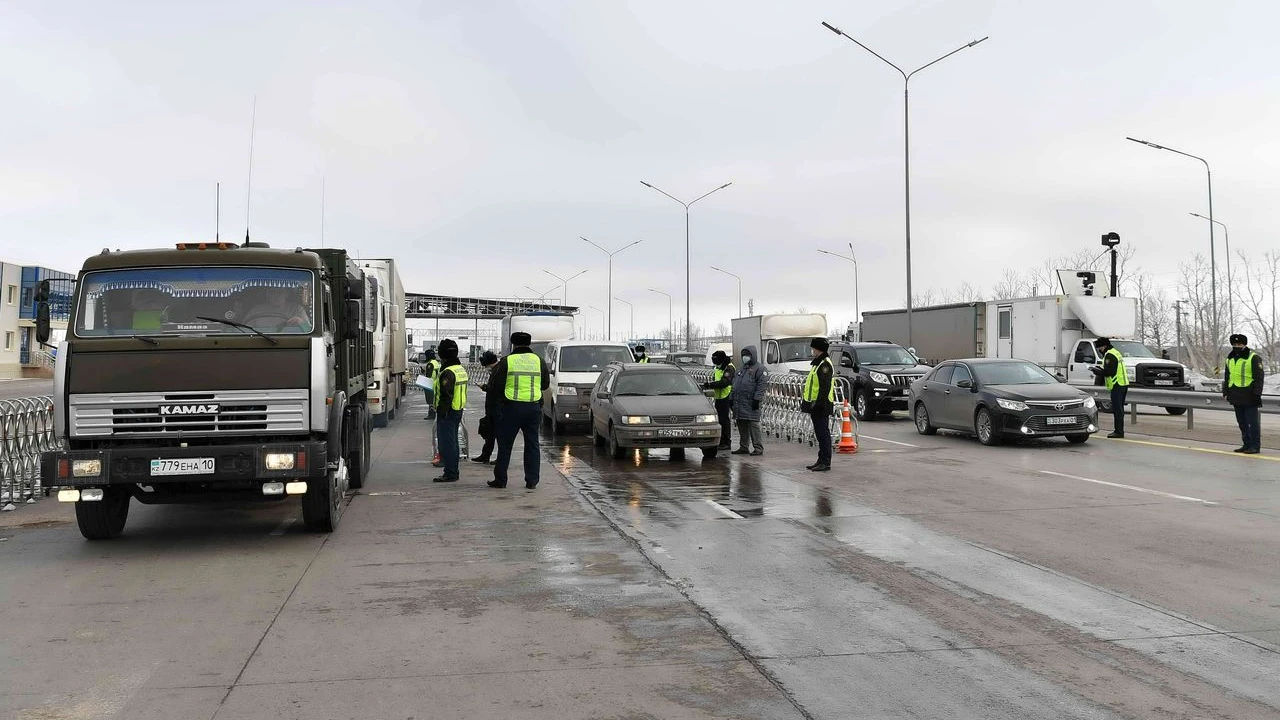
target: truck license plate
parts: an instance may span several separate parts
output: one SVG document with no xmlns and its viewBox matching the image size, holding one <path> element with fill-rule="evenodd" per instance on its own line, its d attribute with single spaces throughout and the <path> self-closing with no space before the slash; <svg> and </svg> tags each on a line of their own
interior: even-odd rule
<svg viewBox="0 0 1280 720">
<path fill-rule="evenodd" d="M 657 432 L 659 437 L 686 437 L 690 436 L 690 430 L 686 429 L 659 428 Z"/>
<path fill-rule="evenodd" d="M 150 476 L 192 475 L 211 474 L 215 472 L 215 458 L 184 458 L 180 459 L 151 459 Z"/>
<path fill-rule="evenodd" d="M 1172 386 L 1175 382 L 1172 380 L 1155 380 L 1154 384 L 1158 386 Z"/>
<path fill-rule="evenodd" d="M 1047 418 L 1047 425 L 1066 425 L 1075 424 L 1078 419 L 1074 416 L 1052 416 Z"/>
</svg>

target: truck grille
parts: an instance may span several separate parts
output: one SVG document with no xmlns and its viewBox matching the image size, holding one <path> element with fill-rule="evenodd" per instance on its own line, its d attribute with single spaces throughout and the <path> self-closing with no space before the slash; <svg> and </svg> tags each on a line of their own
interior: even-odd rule
<svg viewBox="0 0 1280 720">
<path fill-rule="evenodd" d="M 179 434 L 208 435 L 233 435 L 275 433 L 302 433 L 310 429 L 307 390 L 290 390 L 147 393 L 73 395 L 70 399 L 70 424 L 72 437 L 119 436 L 142 437 L 175 436 Z M 172 413 L 172 407 L 182 408 L 182 412 Z"/>
<path fill-rule="evenodd" d="M 1163 365 L 1149 366 L 1145 365 L 1138 368 L 1137 384 L 1150 387 L 1171 386 L 1180 386 L 1184 384 L 1183 369 L 1179 366 L 1171 365 L 1167 366 Z"/>
</svg>

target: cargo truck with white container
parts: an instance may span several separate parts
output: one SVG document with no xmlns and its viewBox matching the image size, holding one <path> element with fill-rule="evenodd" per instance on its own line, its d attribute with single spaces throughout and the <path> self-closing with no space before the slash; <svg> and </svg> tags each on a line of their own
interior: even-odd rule
<svg viewBox="0 0 1280 720">
<path fill-rule="evenodd" d="M 1103 356 L 1096 343 L 1098 337 L 1109 337 L 1114 347 L 1122 353 L 1131 386 L 1161 389 L 1188 389 L 1189 368 L 1159 357 L 1137 339 L 1139 322 L 1137 299 L 1093 294 L 1091 285 L 1075 281 L 1081 273 L 1061 271 L 1065 294 L 1036 297 L 913 308 L 912 338 L 916 354 L 930 362 L 969 357 L 1015 358 L 1034 362 L 1072 385 L 1091 386 L 1100 382 L 1090 368 L 1101 367 Z M 863 331 L 868 337 L 906 343 L 906 310 L 864 312 Z M 1182 414 L 1181 408 L 1168 408 L 1169 414 Z"/>
<path fill-rule="evenodd" d="M 407 345 L 407 330 L 404 323 L 405 303 L 404 287 L 393 259 L 362 260 L 361 264 L 370 283 L 370 294 L 376 305 L 375 325 L 373 329 L 373 374 L 368 390 L 368 406 L 374 427 L 385 427 L 396 417 L 406 389 Z"/>
<path fill-rule="evenodd" d="M 528 332 L 532 339 L 531 348 L 538 357 L 545 358 L 545 351 L 548 343 L 575 339 L 574 318 L 571 314 L 548 311 L 530 311 L 504 316 L 501 321 L 501 340 L 502 355 L 508 355 L 512 349 L 510 339 L 511 334 L 515 332 Z"/>
<path fill-rule="evenodd" d="M 808 372 L 812 359 L 810 343 L 815 338 L 826 338 L 828 330 L 826 315 L 816 313 L 799 314 L 771 314 L 731 319 L 734 358 L 739 357 L 746 347 L 755 347 L 762 357 L 756 359 L 770 371 L 777 373 Z"/>
</svg>

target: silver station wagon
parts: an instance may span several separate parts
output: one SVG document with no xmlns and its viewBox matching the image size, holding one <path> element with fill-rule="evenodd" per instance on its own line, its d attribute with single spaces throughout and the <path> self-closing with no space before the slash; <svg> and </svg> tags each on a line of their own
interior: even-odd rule
<svg viewBox="0 0 1280 720">
<path fill-rule="evenodd" d="M 704 458 L 714 458 L 717 454 L 721 430 L 712 402 L 688 374 L 677 366 L 651 363 L 647 364 L 614 362 L 608 365 L 598 379 L 591 396 L 591 430 L 596 446 L 608 445 L 614 458 L 624 458 L 628 448 L 671 448 L 673 458 L 682 456 L 686 448 L 701 448 Z"/>
</svg>

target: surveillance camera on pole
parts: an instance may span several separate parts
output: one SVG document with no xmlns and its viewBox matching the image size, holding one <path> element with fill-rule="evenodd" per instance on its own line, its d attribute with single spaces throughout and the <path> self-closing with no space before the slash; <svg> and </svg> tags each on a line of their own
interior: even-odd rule
<svg viewBox="0 0 1280 720">
<path fill-rule="evenodd" d="M 1111 260 L 1111 280 L 1110 295 L 1115 298 L 1118 294 L 1117 252 L 1116 248 L 1120 243 L 1120 237 L 1117 232 L 1112 231 L 1101 236 L 1101 244 L 1109 249 Z"/>
</svg>

